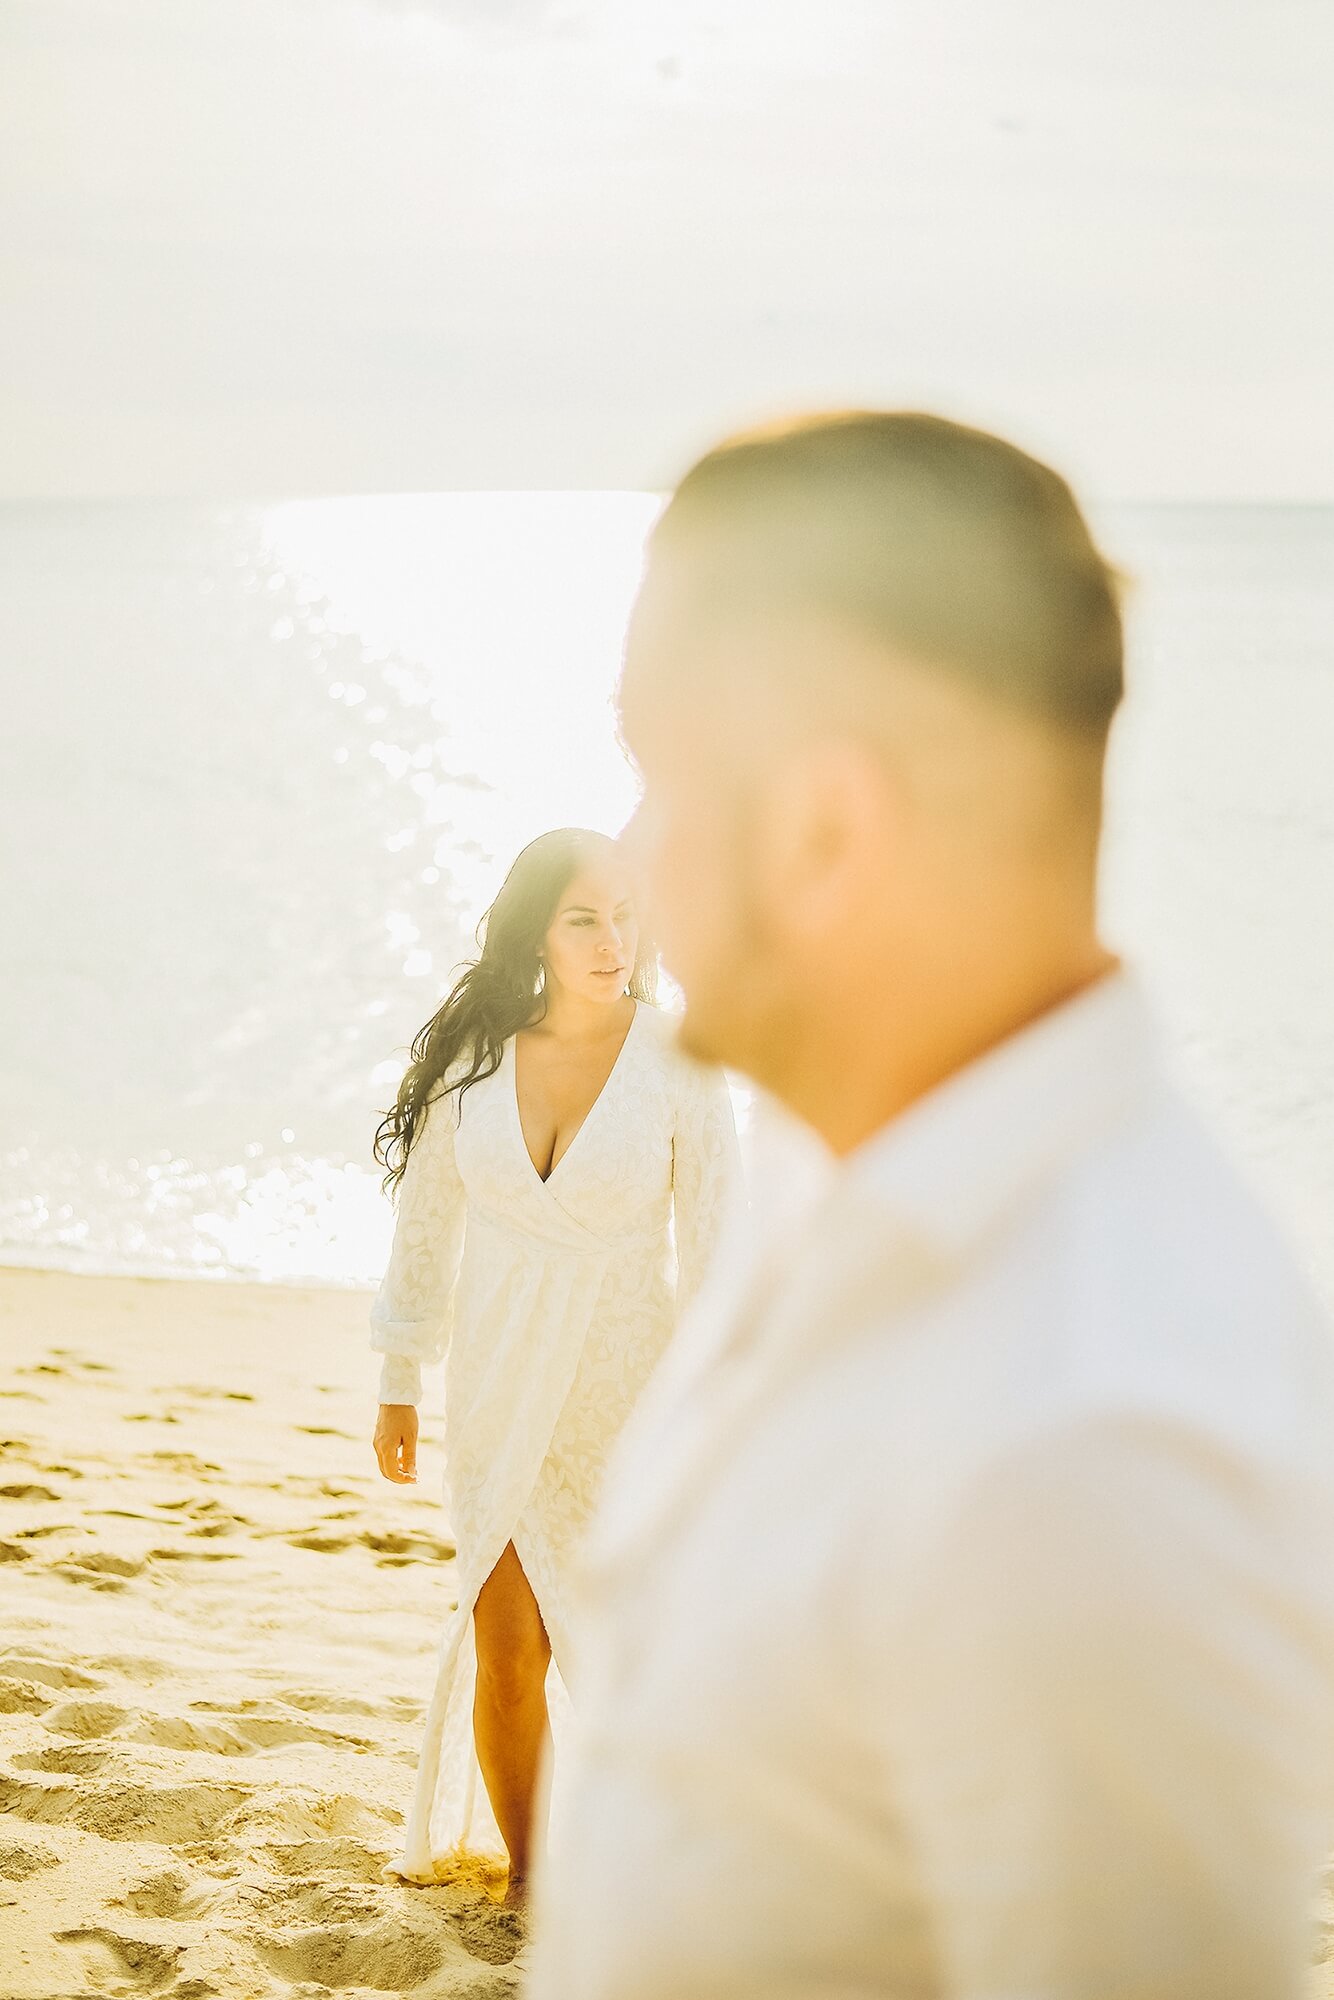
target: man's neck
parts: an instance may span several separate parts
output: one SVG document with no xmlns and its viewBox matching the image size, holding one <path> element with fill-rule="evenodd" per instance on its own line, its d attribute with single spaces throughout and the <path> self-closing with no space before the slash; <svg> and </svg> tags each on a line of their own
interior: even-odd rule
<svg viewBox="0 0 1334 2000">
<path fill-rule="evenodd" d="M 1086 951 L 1050 967 L 1018 968 L 1008 981 L 933 1005 L 925 993 L 917 1001 L 911 1022 L 899 1010 L 877 1006 L 869 993 L 867 1005 L 830 1021 L 790 1058 L 783 1073 L 768 1084 L 776 1096 L 840 1157 L 848 1154 L 946 1080 L 1117 969 L 1119 960 L 1094 939 Z"/>
</svg>

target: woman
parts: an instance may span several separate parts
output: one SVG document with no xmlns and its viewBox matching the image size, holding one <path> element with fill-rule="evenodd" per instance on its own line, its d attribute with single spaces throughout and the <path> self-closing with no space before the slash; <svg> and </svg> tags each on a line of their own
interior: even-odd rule
<svg viewBox="0 0 1334 2000">
<path fill-rule="evenodd" d="M 629 878 L 613 841 L 576 828 L 544 835 L 521 853 L 482 924 L 483 951 L 412 1045 L 413 1060 L 375 1144 L 399 1198 L 393 1253 L 372 1314 L 372 1346 L 384 1353 L 376 1450 L 382 1473 L 398 1483 L 414 1478 L 421 1363 L 446 1355 L 446 1487 L 458 1551 L 458 1604 L 445 1633 L 399 1875 L 429 1883 L 446 1856 L 504 1846 L 509 1858 L 508 1902 L 521 1902 L 534 1843 L 537 1775 L 548 1728 L 548 1664 L 557 1723 L 568 1656 L 568 1571 L 575 1542 L 596 1498 L 608 1454 L 715 1242 L 737 1145 L 725 1080 L 676 1053 L 670 1021 L 651 1005 L 656 963 L 640 934 Z"/>
</svg>

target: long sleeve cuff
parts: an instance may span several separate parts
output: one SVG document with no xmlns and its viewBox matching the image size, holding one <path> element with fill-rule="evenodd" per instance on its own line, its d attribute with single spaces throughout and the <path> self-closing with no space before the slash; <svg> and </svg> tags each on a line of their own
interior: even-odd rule
<svg viewBox="0 0 1334 2000">
<path fill-rule="evenodd" d="M 415 1357 L 396 1354 L 387 1354 L 383 1357 L 379 1388 L 379 1401 L 383 1404 L 409 1404 L 416 1407 L 422 1400 L 421 1364 Z"/>
</svg>

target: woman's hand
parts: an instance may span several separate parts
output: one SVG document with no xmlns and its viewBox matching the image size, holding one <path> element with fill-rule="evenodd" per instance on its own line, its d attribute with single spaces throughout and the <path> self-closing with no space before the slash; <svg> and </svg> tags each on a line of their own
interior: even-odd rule
<svg viewBox="0 0 1334 2000">
<path fill-rule="evenodd" d="M 418 1416 L 416 1408 L 409 1404 L 380 1404 L 374 1437 L 374 1447 L 380 1472 L 390 1482 L 403 1484 L 416 1482 L 416 1451 L 418 1435 Z"/>
</svg>

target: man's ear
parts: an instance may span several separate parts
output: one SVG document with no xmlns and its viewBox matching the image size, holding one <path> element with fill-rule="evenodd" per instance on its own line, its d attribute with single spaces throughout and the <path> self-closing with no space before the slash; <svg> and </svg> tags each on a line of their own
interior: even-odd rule
<svg viewBox="0 0 1334 2000">
<path fill-rule="evenodd" d="M 887 858 L 903 835 L 906 802 L 886 762 L 873 749 L 848 738 L 829 736 L 795 747 L 766 772 L 759 814 L 756 862 L 760 887 L 772 921 L 782 930 L 809 937 L 830 936 L 864 919 L 866 900 Z"/>
</svg>

